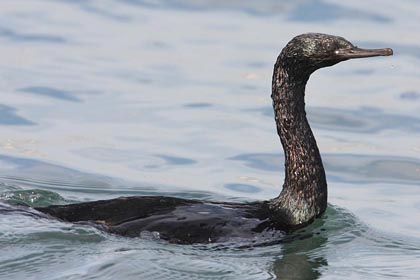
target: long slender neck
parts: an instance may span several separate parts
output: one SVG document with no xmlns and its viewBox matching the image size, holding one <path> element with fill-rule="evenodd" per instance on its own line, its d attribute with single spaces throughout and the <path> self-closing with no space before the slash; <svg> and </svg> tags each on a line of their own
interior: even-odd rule
<svg viewBox="0 0 420 280">
<path fill-rule="evenodd" d="M 306 117 L 304 97 L 306 84 L 309 78 L 309 74 L 296 75 L 282 67 L 280 62 L 278 61 L 275 66 L 273 77 L 272 90 L 273 107 L 274 107 L 277 129 L 285 154 L 285 179 L 282 191 L 278 197 L 270 201 L 271 208 L 281 214 L 282 218 L 287 220 L 280 222 L 292 226 L 297 226 L 304 225 L 310 222 L 325 211 L 327 204 L 327 186 L 325 173 L 320 154 L 314 137 Z"/>
</svg>

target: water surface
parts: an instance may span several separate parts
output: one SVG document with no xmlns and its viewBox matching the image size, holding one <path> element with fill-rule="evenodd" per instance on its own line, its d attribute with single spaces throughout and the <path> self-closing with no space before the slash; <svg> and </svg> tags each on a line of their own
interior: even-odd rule
<svg viewBox="0 0 420 280">
<path fill-rule="evenodd" d="M 251 248 L 239 240 L 226 244 L 183 246 L 168 244 L 153 235 L 130 239 L 106 234 L 88 226 L 36 218 L 0 202 L 0 278 L 7 279 L 367 279 L 417 279 L 420 272 L 420 183 L 420 84 L 418 19 L 420 12 L 416 0 L 369 2 L 364 1 L 306 0 L 283 3 L 276 1 L 108 1 L 38 1 L 34 3 L 1 2 L 0 33 L 0 198 L 10 204 L 50 205 L 136 195 L 165 195 L 213 200 L 248 201 L 271 198 L 279 194 L 283 178 L 283 155 L 275 128 L 270 99 L 272 66 L 282 47 L 295 35 L 310 31 L 340 35 L 362 47 L 393 47 L 395 56 L 351 61 L 316 72 L 310 80 L 307 89 L 308 116 L 323 157 L 329 182 L 329 205 L 326 215 L 281 243 Z"/>
</svg>

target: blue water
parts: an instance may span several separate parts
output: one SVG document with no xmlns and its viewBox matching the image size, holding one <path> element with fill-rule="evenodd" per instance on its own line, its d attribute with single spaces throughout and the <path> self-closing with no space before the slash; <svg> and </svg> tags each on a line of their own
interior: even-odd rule
<svg viewBox="0 0 420 280">
<path fill-rule="evenodd" d="M 130 239 L 107 234 L 87 226 L 35 218 L 17 210 L 0 216 L 0 278 L 5 279 L 392 279 L 420 279 L 420 90 L 420 36 L 418 32 L 419 7 L 417 1 L 353 1 L 346 3 L 334 0 L 268 1 L 171 1 L 102 1 L 2 1 L 0 5 L 0 194 L 2 210 L 22 201 L 35 207 L 132 195 L 165 195 L 213 200 L 246 201 L 271 198 L 279 194 L 283 179 L 283 154 L 276 132 L 270 100 L 272 66 L 281 48 L 295 35 L 310 31 L 341 35 L 361 47 L 393 47 L 395 56 L 350 61 L 316 72 L 310 80 L 307 89 L 308 116 L 324 160 L 329 186 L 329 206 L 326 215 L 295 235 L 288 243 L 245 249 L 240 242 L 192 246 L 168 244 L 153 235 Z"/>
</svg>

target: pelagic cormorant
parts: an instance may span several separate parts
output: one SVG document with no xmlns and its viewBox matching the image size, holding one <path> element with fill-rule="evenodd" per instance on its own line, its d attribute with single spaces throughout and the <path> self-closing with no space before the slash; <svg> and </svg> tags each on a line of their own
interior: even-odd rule
<svg viewBox="0 0 420 280">
<path fill-rule="evenodd" d="M 317 33 L 308 33 L 294 37 L 282 50 L 275 63 L 272 84 L 272 97 L 277 129 L 285 154 L 285 179 L 282 191 L 278 197 L 266 201 L 247 203 L 223 203 L 158 196 L 123 197 L 114 199 L 64 205 L 59 205 L 37 208 L 37 210 L 65 221 L 74 222 L 89 222 L 109 232 L 125 236 L 136 237 L 145 232 L 151 232 L 168 241 L 183 244 L 216 242 L 242 238 L 257 238 L 262 235 L 292 230 L 305 226 L 325 212 L 327 205 L 327 185 L 325 173 L 318 147 L 306 117 L 304 100 L 306 84 L 311 74 L 318 69 L 330 66 L 349 59 L 379 56 L 388 56 L 393 54 L 392 49 L 360 49 L 341 37 Z"/>
</svg>

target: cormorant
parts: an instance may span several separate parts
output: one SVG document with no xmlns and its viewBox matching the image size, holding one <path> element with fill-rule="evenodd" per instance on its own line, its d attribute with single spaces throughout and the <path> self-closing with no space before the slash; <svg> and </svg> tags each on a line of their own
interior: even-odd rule
<svg viewBox="0 0 420 280">
<path fill-rule="evenodd" d="M 342 37 L 316 33 L 308 33 L 294 37 L 282 50 L 275 63 L 272 84 L 272 97 L 277 129 L 285 154 L 285 179 L 282 190 L 278 197 L 269 200 L 249 203 L 212 202 L 160 196 L 143 196 L 127 197 L 66 205 L 57 205 L 35 208 L 39 211 L 68 222 L 88 222 L 108 232 L 131 237 L 139 236 L 144 232 L 151 232 L 170 242 L 183 244 L 217 242 L 240 238 L 251 239 L 292 230 L 303 227 L 325 212 L 327 205 L 327 185 L 325 173 L 318 147 L 306 117 L 304 97 L 306 84 L 311 74 L 318 69 L 330 66 L 349 59 L 393 55 L 392 49 L 360 49 Z"/>
</svg>

